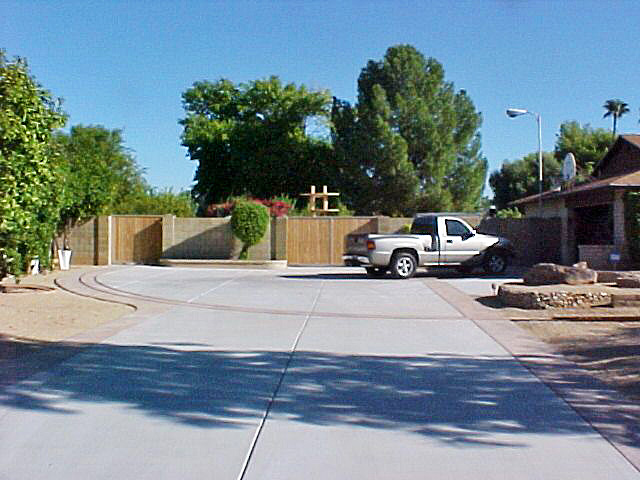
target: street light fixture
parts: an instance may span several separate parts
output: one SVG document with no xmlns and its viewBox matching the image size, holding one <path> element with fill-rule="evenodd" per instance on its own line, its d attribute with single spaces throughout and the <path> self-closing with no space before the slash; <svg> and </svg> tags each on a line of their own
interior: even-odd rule
<svg viewBox="0 0 640 480">
<path fill-rule="evenodd" d="M 507 117 L 514 118 L 518 116 L 528 114 L 533 116 L 536 118 L 538 129 L 538 178 L 539 200 L 539 216 L 542 217 L 542 203 L 543 181 L 543 169 L 542 148 L 541 119 L 540 114 L 525 109 L 517 108 L 508 108 L 506 111 Z"/>
</svg>

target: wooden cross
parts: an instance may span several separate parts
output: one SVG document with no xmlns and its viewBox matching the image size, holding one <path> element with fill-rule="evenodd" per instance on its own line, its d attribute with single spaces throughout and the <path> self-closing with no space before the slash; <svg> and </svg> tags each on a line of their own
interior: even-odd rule
<svg viewBox="0 0 640 480">
<path fill-rule="evenodd" d="M 311 212 L 313 217 L 315 217 L 317 213 L 321 214 L 325 214 L 339 211 L 339 209 L 329 209 L 329 196 L 339 196 L 339 193 L 332 193 L 328 192 L 327 186 L 325 184 L 321 193 L 316 193 L 316 189 L 315 185 L 311 185 L 310 189 L 310 193 L 302 193 L 301 196 L 306 196 L 310 197 L 309 202 Z M 321 210 L 316 208 L 316 199 L 322 199 L 323 202 Z"/>
</svg>

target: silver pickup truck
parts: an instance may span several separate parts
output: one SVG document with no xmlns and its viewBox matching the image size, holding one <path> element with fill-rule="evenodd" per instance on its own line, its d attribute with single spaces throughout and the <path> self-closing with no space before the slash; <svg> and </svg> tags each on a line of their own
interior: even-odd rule
<svg viewBox="0 0 640 480">
<path fill-rule="evenodd" d="M 376 277 L 383 276 L 389 271 L 396 278 L 407 279 L 414 275 L 418 267 L 454 267 L 463 272 L 469 272 L 476 267 L 483 267 L 486 272 L 494 274 L 503 273 L 513 256 L 513 248 L 507 239 L 478 233 L 460 218 L 442 215 L 419 214 L 414 217 L 410 234 L 352 234 L 347 236 L 346 254 L 342 256 L 346 266 L 364 266 L 369 276 Z"/>
</svg>

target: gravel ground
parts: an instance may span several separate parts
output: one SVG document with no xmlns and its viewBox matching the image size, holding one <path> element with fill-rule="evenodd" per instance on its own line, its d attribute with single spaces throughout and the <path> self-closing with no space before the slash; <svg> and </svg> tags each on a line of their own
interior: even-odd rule
<svg viewBox="0 0 640 480">
<path fill-rule="evenodd" d="M 81 297 L 66 292 L 54 286 L 54 279 L 69 274 L 73 271 L 57 271 L 49 274 L 23 277 L 19 285 L 41 285 L 55 287 L 51 292 L 22 290 L 12 293 L 0 293 L 0 360 L 17 358 L 38 346 L 42 347 L 59 342 L 113 320 L 133 311 L 131 307 Z M 13 281 L 5 279 L 2 284 L 13 284 Z"/>
</svg>

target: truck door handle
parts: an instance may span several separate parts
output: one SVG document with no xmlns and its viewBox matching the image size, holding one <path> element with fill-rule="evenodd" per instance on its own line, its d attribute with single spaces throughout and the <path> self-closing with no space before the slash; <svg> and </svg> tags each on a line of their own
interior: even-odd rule
<svg viewBox="0 0 640 480">
<path fill-rule="evenodd" d="M 453 240 L 447 240 L 446 243 L 453 243 Z"/>
</svg>

